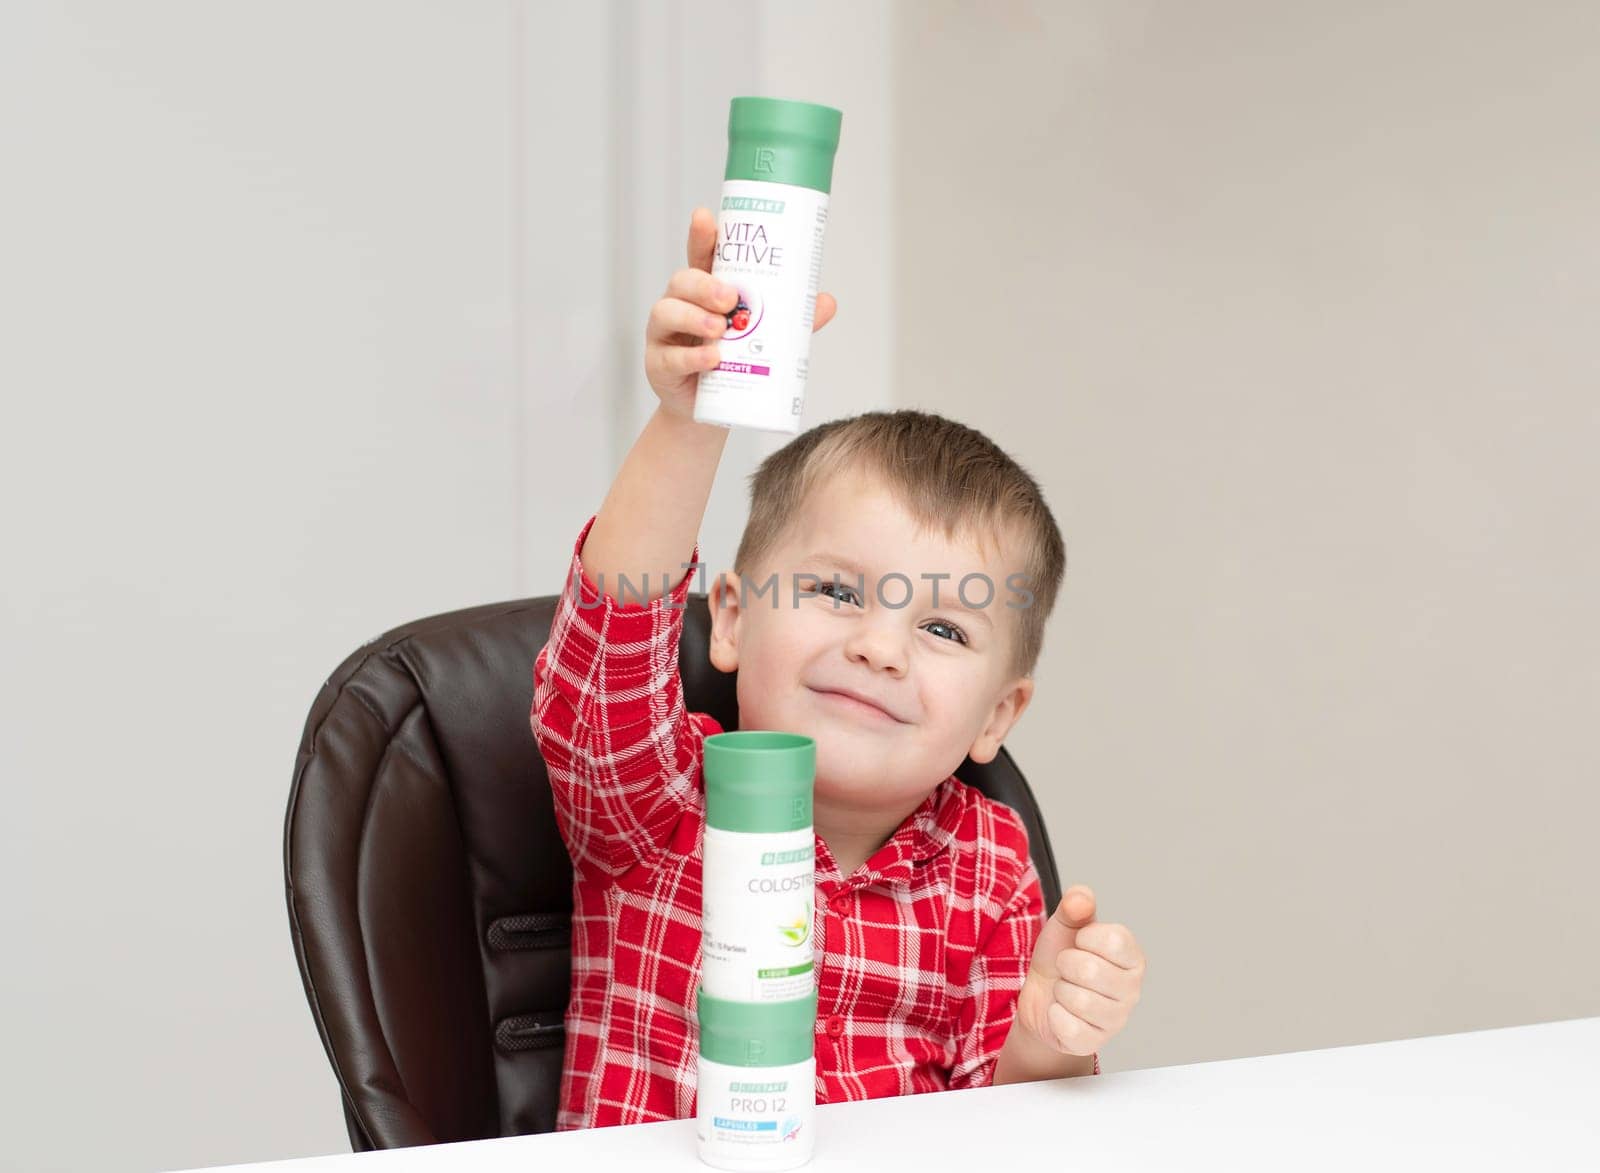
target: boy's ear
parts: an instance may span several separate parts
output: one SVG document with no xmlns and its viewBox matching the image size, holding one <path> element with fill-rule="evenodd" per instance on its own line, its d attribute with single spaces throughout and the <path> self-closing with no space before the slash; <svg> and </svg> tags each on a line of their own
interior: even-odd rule
<svg viewBox="0 0 1600 1173">
<path fill-rule="evenodd" d="M 995 757 L 1005 737 L 1027 707 L 1034 692 L 1034 682 L 1031 676 L 1023 676 L 1012 681 L 995 705 L 986 724 L 969 750 L 969 755 L 976 763 L 987 763 Z"/>
<path fill-rule="evenodd" d="M 738 592 L 732 572 L 724 571 L 713 581 L 708 597 L 711 626 L 709 654 L 712 666 L 725 673 L 732 673 L 738 669 L 737 623 L 740 618 Z"/>
</svg>

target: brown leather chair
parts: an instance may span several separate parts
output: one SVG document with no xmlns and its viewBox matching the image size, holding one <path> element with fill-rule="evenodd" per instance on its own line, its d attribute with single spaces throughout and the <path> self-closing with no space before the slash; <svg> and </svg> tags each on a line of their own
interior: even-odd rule
<svg viewBox="0 0 1600 1173">
<path fill-rule="evenodd" d="M 530 728 L 534 659 L 548 637 L 557 597 L 550 596 L 463 609 L 410 623 L 370 640 L 348 656 L 321 688 L 305 724 L 286 813 L 284 859 L 290 931 L 310 1008 L 337 1080 L 352 1146 L 361 1151 L 551 1131 L 554 1127 L 563 1055 L 563 1015 L 569 992 L 571 867 L 554 819 L 547 776 Z M 708 660 L 709 617 L 705 594 L 690 594 L 680 644 L 686 707 L 713 714 L 727 730 L 737 729 L 735 676 L 717 671 Z M 1016 809 L 1026 822 L 1048 909 L 1060 900 L 1058 873 L 1034 796 L 1004 749 L 988 764 L 963 763 L 956 776 Z"/>
</svg>

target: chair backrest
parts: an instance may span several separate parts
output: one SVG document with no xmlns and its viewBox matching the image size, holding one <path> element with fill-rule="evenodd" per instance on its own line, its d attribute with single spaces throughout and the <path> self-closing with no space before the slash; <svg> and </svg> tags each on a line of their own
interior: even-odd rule
<svg viewBox="0 0 1600 1173">
<path fill-rule="evenodd" d="M 555 823 L 547 775 L 529 726 L 535 656 L 547 640 L 558 597 L 548 596 L 454 611 L 407 624 L 374 638 L 347 657 L 321 688 L 305 723 L 285 819 L 284 862 L 290 931 L 310 1007 L 338 1082 L 352 1146 L 357 1151 L 524 1134 L 555 1128 L 570 974 L 571 865 Z M 680 648 L 686 707 L 712 714 L 727 730 L 737 729 L 736 678 L 710 665 L 707 596 L 689 595 Z M 956 776 L 1017 810 L 1025 822 L 1048 908 L 1059 902 L 1059 878 L 1034 796 L 1004 749 L 990 764 L 965 763 Z"/>
</svg>

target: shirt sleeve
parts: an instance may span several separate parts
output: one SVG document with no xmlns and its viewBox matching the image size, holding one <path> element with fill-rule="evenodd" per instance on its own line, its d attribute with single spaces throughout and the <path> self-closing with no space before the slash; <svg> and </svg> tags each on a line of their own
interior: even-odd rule
<svg viewBox="0 0 1600 1173">
<path fill-rule="evenodd" d="M 998 1060 L 1015 1016 L 1016 1002 L 1045 918 L 1042 889 L 1033 861 L 1029 856 L 1018 885 L 990 933 L 975 955 L 967 991 L 958 1013 L 958 1054 L 947 1085 L 952 1089 L 991 1086 Z M 1093 1057 L 1093 1074 L 1100 1074 L 1098 1052 Z"/>
<path fill-rule="evenodd" d="M 666 595 L 642 604 L 633 584 L 616 584 L 627 603 L 601 592 L 585 571 L 579 554 L 596 517 L 590 516 L 577 537 L 568 574 L 547 641 L 535 658 L 531 726 L 550 779 L 556 820 L 576 870 L 613 879 L 663 850 L 685 813 L 704 806 L 699 780 L 704 736 L 721 728 L 708 714 L 686 713 L 679 667 L 679 644 L 693 568 L 687 570 Z M 696 543 L 689 561 L 697 567 L 701 550 Z"/>
</svg>

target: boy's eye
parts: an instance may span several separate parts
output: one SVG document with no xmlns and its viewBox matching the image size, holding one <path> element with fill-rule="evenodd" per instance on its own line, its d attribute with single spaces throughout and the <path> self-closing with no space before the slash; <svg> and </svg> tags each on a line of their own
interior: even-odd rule
<svg viewBox="0 0 1600 1173">
<path fill-rule="evenodd" d="M 854 589 L 839 583 L 829 582 L 821 582 L 814 587 L 820 594 L 837 590 L 852 598 L 858 597 Z"/>
<path fill-rule="evenodd" d="M 967 643 L 968 639 L 964 631 L 960 628 L 944 621 L 936 621 L 930 623 L 929 630 L 935 627 L 943 628 L 953 632 L 955 641 L 963 645 Z"/>
</svg>

